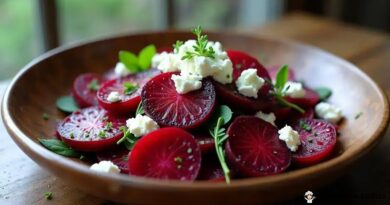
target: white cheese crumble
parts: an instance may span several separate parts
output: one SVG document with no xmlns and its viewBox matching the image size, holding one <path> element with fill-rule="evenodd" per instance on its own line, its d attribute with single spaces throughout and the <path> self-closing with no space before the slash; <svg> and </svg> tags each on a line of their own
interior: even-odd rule
<svg viewBox="0 0 390 205">
<path fill-rule="evenodd" d="M 178 55 L 177 55 L 173 53 L 163 52 L 161 53 L 155 54 L 152 59 L 152 67 L 156 68 L 161 71 L 165 73 L 166 72 L 171 72 L 178 71 L 178 65 L 177 65 L 179 61 L 180 60 Z"/>
<path fill-rule="evenodd" d="M 152 66 L 155 67 L 163 72 L 181 71 L 181 76 L 185 76 L 191 74 L 199 76 L 203 78 L 210 76 L 211 77 L 218 82 L 224 84 L 231 83 L 233 79 L 232 77 L 233 69 L 233 65 L 227 54 L 223 49 L 221 43 L 209 41 L 207 47 L 211 46 L 215 53 L 215 58 L 211 58 L 203 56 L 199 56 L 195 55 L 190 59 L 182 59 L 186 54 L 188 52 L 194 52 L 194 45 L 196 45 L 196 40 L 188 40 L 182 45 L 180 47 L 177 52 L 171 53 L 167 53 L 165 52 L 155 55 L 152 60 Z M 180 88 L 176 87 L 179 93 Z M 196 81 L 200 80 L 194 79 Z"/>
<path fill-rule="evenodd" d="M 98 163 L 96 163 L 90 166 L 90 169 L 93 170 L 100 172 L 113 173 L 117 174 L 120 173 L 120 170 L 117 165 L 114 164 L 110 161 L 101 161 Z"/>
<path fill-rule="evenodd" d="M 277 126 L 275 125 L 276 115 L 275 117 L 274 113 L 271 112 L 267 114 L 262 112 L 263 111 L 258 111 L 255 115 L 255 117 L 257 117 L 265 121 L 270 123 L 274 126 Z"/>
<path fill-rule="evenodd" d="M 289 149 L 294 152 L 298 149 L 298 147 L 301 143 L 300 141 L 298 132 L 292 129 L 290 126 L 287 125 L 278 131 L 279 137 L 279 139 L 285 141 L 286 144 Z"/>
<path fill-rule="evenodd" d="M 108 101 L 111 102 L 117 102 L 121 100 L 121 94 L 120 96 L 119 92 L 115 91 L 111 91 L 113 92 L 110 92 L 107 98 Z"/>
<path fill-rule="evenodd" d="M 118 62 L 115 67 L 114 71 L 117 75 L 122 77 L 131 74 L 131 73 L 126 67 L 123 63 L 119 62 Z"/>
<path fill-rule="evenodd" d="M 138 114 L 135 118 L 131 118 L 126 121 L 126 124 L 129 129 L 130 133 L 134 134 L 135 135 L 133 136 L 140 137 L 149 133 L 155 130 L 159 129 L 159 127 L 157 123 L 154 120 L 147 116 L 145 116 Z"/>
<path fill-rule="evenodd" d="M 304 88 L 303 87 L 302 83 L 297 82 L 288 81 L 285 85 L 282 92 L 286 95 L 291 97 L 294 98 L 300 98 L 304 97 L 306 93 Z"/>
<path fill-rule="evenodd" d="M 202 84 L 201 79 L 202 81 L 202 77 L 194 74 L 186 74 L 182 73 L 181 75 L 172 75 L 171 78 L 174 82 L 177 92 L 181 94 L 184 94 L 194 90 L 197 90 L 201 88 Z"/>
<path fill-rule="evenodd" d="M 235 82 L 239 93 L 245 96 L 250 97 L 257 98 L 259 89 L 264 85 L 264 79 L 258 76 L 257 73 L 257 69 L 253 68 L 249 68 L 249 69 L 242 71 L 241 75 L 239 77 Z"/>
<path fill-rule="evenodd" d="M 330 122 L 336 124 L 342 117 L 342 110 L 337 107 L 328 103 L 324 102 L 319 102 L 315 107 L 315 112 L 317 116 Z"/>
</svg>

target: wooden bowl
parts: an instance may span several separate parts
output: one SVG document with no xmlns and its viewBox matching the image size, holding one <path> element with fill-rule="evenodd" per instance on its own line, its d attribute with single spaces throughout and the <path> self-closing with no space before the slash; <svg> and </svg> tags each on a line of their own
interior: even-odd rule
<svg viewBox="0 0 390 205">
<path fill-rule="evenodd" d="M 52 136 L 55 129 L 56 121 L 63 118 L 64 114 L 56 109 L 55 102 L 58 97 L 69 93 L 73 79 L 80 73 L 89 72 L 102 73 L 116 64 L 118 51 L 123 49 L 137 52 L 146 45 L 152 43 L 159 47 L 171 46 L 177 39 L 185 40 L 194 37 L 188 33 L 176 32 L 162 32 L 125 36 L 87 43 L 71 47 L 55 49 L 34 60 L 18 73 L 5 93 L 1 109 L 4 122 L 9 133 L 20 148 L 31 158 L 41 166 L 49 170 L 60 178 L 72 184 L 77 188 L 97 196 L 118 202 L 173 204 L 255 204 L 285 200 L 298 195 L 303 195 L 305 191 L 317 188 L 330 182 L 347 171 L 349 167 L 370 150 L 378 143 L 388 124 L 389 116 L 389 107 L 387 99 L 382 90 L 365 74 L 355 66 L 344 60 L 316 48 L 287 41 L 267 38 L 260 38 L 224 33 L 209 33 L 209 39 L 221 41 L 225 47 L 245 51 L 259 58 L 265 65 L 288 64 L 296 70 L 297 78 L 303 80 L 309 87 L 326 86 L 334 91 L 329 101 L 341 108 L 345 117 L 340 129 L 341 134 L 338 138 L 339 149 L 333 158 L 317 165 L 272 176 L 235 180 L 229 185 L 224 183 L 163 181 L 120 175 L 91 172 L 88 166 L 81 161 L 60 156 L 42 147 L 37 140 L 43 136 L 48 137 Z M 49 121 L 42 120 L 42 113 L 47 113 L 51 116 Z M 361 118 L 355 119 L 355 115 L 363 111 Z"/>
</svg>

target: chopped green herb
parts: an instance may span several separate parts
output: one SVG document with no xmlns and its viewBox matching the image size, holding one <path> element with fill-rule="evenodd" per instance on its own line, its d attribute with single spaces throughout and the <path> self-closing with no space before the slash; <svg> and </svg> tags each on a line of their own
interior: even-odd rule
<svg viewBox="0 0 390 205">
<path fill-rule="evenodd" d="M 47 113 L 43 113 L 42 115 L 42 119 L 46 121 L 49 119 L 49 115 Z"/>
<path fill-rule="evenodd" d="M 85 156 L 84 155 L 80 155 L 79 159 L 82 160 L 86 159 L 85 158 Z"/>
<path fill-rule="evenodd" d="M 123 84 L 124 90 L 124 94 L 129 95 L 133 94 L 138 88 L 138 86 L 133 84 L 129 82 L 124 82 Z"/>
<path fill-rule="evenodd" d="M 79 157 L 79 153 L 74 150 L 67 145 L 63 142 L 57 139 L 38 139 L 39 142 L 45 147 L 51 151 L 52 151 L 58 154 L 68 157 Z"/>
<path fill-rule="evenodd" d="M 221 166 L 224 173 L 226 183 L 230 184 L 230 170 L 226 162 L 225 157 L 225 153 L 223 149 L 223 143 L 228 137 L 228 136 L 225 131 L 225 130 L 226 129 L 221 127 L 225 124 L 224 119 L 223 117 L 219 117 L 217 121 L 217 123 L 214 129 L 210 130 L 210 133 L 213 138 L 215 142 L 215 147 L 218 158 Z"/>
<path fill-rule="evenodd" d="M 315 89 L 315 90 L 319 96 L 320 100 L 323 101 L 327 99 L 332 95 L 332 91 L 328 88 L 324 87 L 319 87 Z"/>
<path fill-rule="evenodd" d="M 284 99 L 284 93 L 286 89 L 284 89 L 285 85 L 288 80 L 288 76 L 289 72 L 288 67 L 287 65 L 283 65 L 279 70 L 276 76 L 276 81 L 272 91 L 271 91 L 279 103 L 284 106 L 289 107 L 296 110 L 301 113 L 303 113 L 305 112 L 302 108 L 297 105 L 287 101 L 287 100 Z"/>
<path fill-rule="evenodd" d="M 177 164 L 182 164 L 183 163 L 183 159 L 180 157 L 175 157 L 174 160 Z"/>
<path fill-rule="evenodd" d="M 77 105 L 72 96 L 63 96 L 59 98 L 58 98 L 56 102 L 56 107 L 62 111 L 69 113 L 73 112 L 79 109 L 78 105 Z"/>
<path fill-rule="evenodd" d="M 212 46 L 208 45 L 208 39 L 207 35 L 202 35 L 202 30 L 200 26 L 198 26 L 192 30 L 192 33 L 196 35 L 197 37 L 196 44 L 192 47 L 194 47 L 194 51 L 187 51 L 183 57 L 182 56 L 182 60 L 188 59 L 192 59 L 195 56 L 202 56 L 214 59 L 215 57 L 215 52 Z"/>
<path fill-rule="evenodd" d="M 98 80 L 96 79 L 94 79 L 88 84 L 87 88 L 91 91 L 97 91 L 99 88 Z"/>
<path fill-rule="evenodd" d="M 306 123 L 302 120 L 299 121 L 299 126 L 306 131 L 310 132 L 312 129 L 309 124 Z"/>
<path fill-rule="evenodd" d="M 51 192 L 46 192 L 45 191 L 44 196 L 46 200 L 51 200 L 53 197 L 53 193 Z"/>
<path fill-rule="evenodd" d="M 183 41 L 178 40 L 175 42 L 176 43 L 172 45 L 174 49 L 174 52 L 177 53 L 179 52 L 179 48 L 183 45 Z"/>
<path fill-rule="evenodd" d="M 104 130 L 107 131 L 111 129 L 113 124 L 111 123 L 113 122 L 109 122 L 105 125 Z"/>
<path fill-rule="evenodd" d="M 106 132 L 102 130 L 100 132 L 99 130 L 98 137 L 103 138 L 107 137 L 106 136 Z"/>
<path fill-rule="evenodd" d="M 74 139 L 74 133 L 72 133 L 74 132 L 70 133 L 70 138 L 73 139 Z"/>
<path fill-rule="evenodd" d="M 360 118 L 363 114 L 363 112 L 360 112 L 356 114 L 354 118 L 355 118 L 355 120 Z"/>
</svg>

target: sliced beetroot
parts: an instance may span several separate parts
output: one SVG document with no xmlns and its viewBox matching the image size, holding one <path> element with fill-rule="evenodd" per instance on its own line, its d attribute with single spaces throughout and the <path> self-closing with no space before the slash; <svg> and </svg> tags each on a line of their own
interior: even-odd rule
<svg viewBox="0 0 390 205">
<path fill-rule="evenodd" d="M 214 87 L 210 80 L 206 79 L 202 80 L 202 87 L 198 90 L 192 91 L 185 94 L 179 94 L 176 90 L 174 83 L 171 79 L 171 76 L 175 73 L 163 73 L 153 78 L 147 83 L 145 85 L 142 91 L 142 103 L 145 113 L 149 116 L 161 126 L 164 127 L 172 126 L 187 129 L 198 127 L 208 119 L 211 115 L 216 103 L 216 96 Z"/>
<path fill-rule="evenodd" d="M 167 179 L 186 180 L 193 181 L 198 175 L 201 163 L 201 154 L 199 146 L 191 134 L 182 129 L 171 127 L 169 128 L 162 128 L 152 132 L 142 137 L 134 146 L 129 157 L 129 172 L 131 175 L 162 179 Z"/>
<path fill-rule="evenodd" d="M 154 76 L 160 73 L 157 69 L 152 69 L 147 71 L 124 77 L 115 79 L 105 82 L 97 92 L 97 97 L 99 105 L 111 113 L 117 115 L 127 115 L 131 112 L 136 110 L 137 107 L 141 100 L 140 96 L 142 88 L 147 81 Z M 111 92 L 119 92 L 121 100 L 117 102 L 112 102 L 108 101 L 108 97 Z M 137 89 L 132 92 L 128 94 L 125 93 L 125 89 L 124 84 L 126 83 L 130 83 L 138 87 Z"/>
<path fill-rule="evenodd" d="M 201 166 L 197 180 L 204 180 L 218 182 L 225 182 L 225 178 L 224 173 L 219 162 L 215 152 L 214 153 L 210 153 L 206 155 L 203 155 L 202 160 Z"/>
<path fill-rule="evenodd" d="M 294 129 L 297 130 L 300 136 L 301 144 L 298 149 L 293 155 L 293 162 L 299 165 L 311 165 L 316 164 L 324 160 L 329 156 L 330 156 L 335 147 L 336 143 L 336 128 L 330 123 L 323 120 L 313 119 L 303 119 L 296 125 L 295 125 Z"/>
<path fill-rule="evenodd" d="M 305 119 L 310 119 L 314 118 L 314 109 L 312 108 L 307 108 L 304 113 L 300 113 L 296 111 L 292 111 L 292 114 L 287 124 L 294 125 L 298 124 L 300 120 Z"/>
<path fill-rule="evenodd" d="M 279 70 L 282 66 L 280 65 L 275 65 L 273 66 L 272 66 L 267 69 L 270 76 L 272 80 L 275 80 L 276 78 L 276 76 Z M 289 68 L 288 82 L 289 81 L 295 81 L 295 74 L 293 69 Z"/>
<path fill-rule="evenodd" d="M 228 161 L 233 167 L 238 172 L 243 176 L 249 177 L 258 176 L 263 176 L 276 174 L 285 171 L 290 164 L 291 158 L 290 152 L 286 146 L 285 143 L 278 139 L 278 129 L 267 122 L 256 117 L 250 116 L 238 116 L 229 127 L 227 133 L 229 137 L 226 143 L 225 150 Z"/>
<path fill-rule="evenodd" d="M 301 98 L 294 98 L 287 96 L 284 98 L 288 101 L 295 104 L 299 105 L 303 107 L 313 107 L 318 103 L 320 99 L 319 100 L 319 95 L 314 91 L 310 89 L 306 88 L 305 89 L 305 96 Z"/>
<path fill-rule="evenodd" d="M 197 133 L 194 135 L 196 140 L 200 147 L 202 154 L 204 154 L 208 153 L 212 151 L 215 151 L 215 145 L 214 140 L 210 134 L 208 133 Z"/>
<path fill-rule="evenodd" d="M 76 111 L 67 117 L 57 125 L 57 135 L 67 144 L 71 147 L 76 150 L 89 152 L 90 151 L 100 151 L 109 148 L 115 144 L 123 135 L 122 130 L 121 132 L 120 127 L 125 125 L 125 120 L 111 117 L 105 110 L 99 107 L 94 106 L 86 108 Z"/>
<path fill-rule="evenodd" d="M 101 82 L 101 81 L 98 75 L 91 73 L 87 73 L 79 75 L 75 80 L 74 79 L 72 90 L 72 94 L 76 102 L 81 108 L 96 105 L 98 105 L 96 94 L 98 87 Z M 96 86 L 92 86 L 93 84 L 98 85 Z"/>
<path fill-rule="evenodd" d="M 129 150 L 120 147 L 116 147 L 111 149 L 96 153 L 96 157 L 99 162 L 102 161 L 110 161 L 114 163 L 114 164 L 118 166 L 122 173 L 128 174 L 128 164 Z"/>
<path fill-rule="evenodd" d="M 271 85 L 269 84 L 270 80 L 270 77 L 266 69 L 253 57 L 243 52 L 231 50 L 228 50 L 227 53 L 229 57 L 233 64 L 233 83 L 231 84 L 223 85 L 215 81 L 215 87 L 219 98 L 231 106 L 241 110 L 254 112 L 260 110 L 269 111 L 273 104 L 273 98 L 270 94 Z M 235 82 L 241 74 L 241 72 L 249 68 L 253 68 L 257 69 L 257 75 L 261 77 L 267 81 L 259 91 L 257 99 L 251 97 L 247 97 L 239 94 L 235 85 Z"/>
</svg>

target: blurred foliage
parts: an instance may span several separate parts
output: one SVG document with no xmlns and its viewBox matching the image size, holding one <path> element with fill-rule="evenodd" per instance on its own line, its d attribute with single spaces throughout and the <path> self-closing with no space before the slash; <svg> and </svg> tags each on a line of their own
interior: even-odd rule
<svg viewBox="0 0 390 205">
<path fill-rule="evenodd" d="M 165 16 L 166 6 L 164 0 L 95 0 L 91 1 L 83 0 L 57 0 L 59 20 L 59 29 L 61 44 L 66 44 L 77 41 L 102 37 L 134 31 L 158 29 L 162 29 L 166 27 Z M 42 52 L 41 47 L 41 41 L 39 31 L 39 21 L 36 0 L 0 0 L 0 80 L 10 78 L 23 66 Z M 201 25 L 207 29 L 215 29 L 231 25 L 236 23 L 237 11 L 239 1 L 231 0 L 199 0 L 195 1 L 191 0 L 174 0 L 176 13 L 175 16 L 177 27 L 186 29 L 197 25 Z"/>
</svg>

